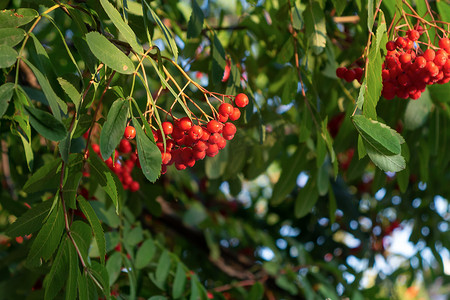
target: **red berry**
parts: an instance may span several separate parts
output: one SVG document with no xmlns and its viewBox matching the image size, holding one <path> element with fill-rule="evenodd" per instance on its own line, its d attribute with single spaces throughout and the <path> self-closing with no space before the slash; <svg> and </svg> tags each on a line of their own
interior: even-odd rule
<svg viewBox="0 0 450 300">
<path fill-rule="evenodd" d="M 225 148 L 226 144 L 226 140 L 231 140 L 234 136 L 233 134 L 232 136 L 228 136 L 222 137 L 222 135 L 217 143 L 218 149 L 221 150 L 224 148 Z"/>
<path fill-rule="evenodd" d="M 219 107 L 219 113 L 224 116 L 228 116 L 232 114 L 233 112 L 234 107 L 231 104 L 227 103 L 222 103 Z"/>
<path fill-rule="evenodd" d="M 234 124 L 227 122 L 229 123 L 226 123 L 223 129 L 223 135 L 226 136 L 230 136 L 235 134 L 236 132 L 236 126 Z"/>
<path fill-rule="evenodd" d="M 445 48 L 449 48 L 450 46 L 450 40 L 447 38 L 443 38 L 439 40 L 439 47 L 444 49 Z"/>
<path fill-rule="evenodd" d="M 204 151 L 193 151 L 193 158 L 196 160 L 203 160 L 205 158 L 206 154 L 206 152 Z"/>
<path fill-rule="evenodd" d="M 336 76 L 339 78 L 344 79 L 345 73 L 347 70 L 347 68 L 345 67 L 340 67 L 336 69 Z"/>
<path fill-rule="evenodd" d="M 164 153 L 162 153 L 162 164 L 166 165 L 170 163 L 168 162 L 170 162 L 172 157 L 170 153 L 166 152 Z"/>
<path fill-rule="evenodd" d="M 210 134 L 210 132 L 206 129 L 208 128 L 203 128 L 203 134 L 200 140 L 205 141 L 205 142 L 209 140 Z"/>
<path fill-rule="evenodd" d="M 363 73 L 363 69 L 359 67 L 358 67 L 354 69 L 355 75 L 355 79 L 359 82 L 361 82 L 362 77 Z"/>
<path fill-rule="evenodd" d="M 425 58 L 422 56 L 420 56 L 416 58 L 415 63 L 414 63 L 416 68 L 424 68 L 426 66 L 426 62 L 427 62 Z"/>
<path fill-rule="evenodd" d="M 165 135 L 167 135 L 172 134 L 173 130 L 173 124 L 170 122 L 167 121 L 162 123 L 162 128 Z"/>
<path fill-rule="evenodd" d="M 423 56 L 428 62 L 433 61 L 435 57 L 435 51 L 432 49 L 428 49 L 424 52 Z"/>
<path fill-rule="evenodd" d="M 351 82 L 355 79 L 355 75 L 356 75 L 354 70 L 352 69 L 347 69 L 346 74 L 345 72 L 344 78 L 347 82 Z"/>
<path fill-rule="evenodd" d="M 219 122 L 225 123 L 226 121 L 227 123 L 228 117 L 229 119 L 228 115 L 225 115 L 219 114 L 218 118 L 217 118 Z"/>
<path fill-rule="evenodd" d="M 177 125 L 182 131 L 188 131 L 192 126 L 192 122 L 188 117 L 184 117 L 180 119 L 179 118 Z"/>
<path fill-rule="evenodd" d="M 439 71 L 439 69 L 435 64 L 434 62 L 430 61 L 428 63 L 427 61 L 426 67 L 425 67 L 428 72 L 430 76 L 434 77 L 434 76 L 438 75 Z"/>
<path fill-rule="evenodd" d="M 125 154 L 128 153 L 132 151 L 132 147 L 130 142 L 129 141 L 125 139 L 121 139 L 119 146 L 119 150 L 120 152 Z"/>
<path fill-rule="evenodd" d="M 135 138 L 136 134 L 136 131 L 134 127 L 132 126 L 128 126 L 125 128 L 124 137 L 129 140 Z"/>
<path fill-rule="evenodd" d="M 416 30 L 408 30 L 407 32 L 408 38 L 412 41 L 417 41 L 420 37 L 420 33 Z"/>
<path fill-rule="evenodd" d="M 239 119 L 241 115 L 241 113 L 239 109 L 240 108 L 234 107 L 233 112 L 229 117 L 229 118 L 231 121 L 235 121 Z"/>
<path fill-rule="evenodd" d="M 386 49 L 389 51 L 394 51 L 396 48 L 396 46 L 395 42 L 391 41 L 388 41 L 386 44 Z"/>
<path fill-rule="evenodd" d="M 240 107 L 244 107 L 248 105 L 249 101 L 248 96 L 246 94 L 240 93 L 235 98 L 235 102 L 236 106 Z"/>
<path fill-rule="evenodd" d="M 395 41 L 395 45 L 399 48 L 405 48 L 407 45 L 407 41 L 402 37 L 398 37 Z"/>
<path fill-rule="evenodd" d="M 193 148 L 193 150 L 197 151 L 198 152 L 205 151 L 208 147 L 208 146 L 205 142 L 200 140 L 196 144 Z"/>
<path fill-rule="evenodd" d="M 210 120 L 207 125 L 207 129 L 210 133 L 214 133 L 219 132 L 222 128 L 223 124 L 215 120 Z"/>
<path fill-rule="evenodd" d="M 97 144 L 92 144 L 92 149 L 93 149 L 95 153 L 100 154 L 100 146 Z"/>
<path fill-rule="evenodd" d="M 436 64 L 436 66 L 440 67 L 438 66 L 444 66 L 447 60 L 447 56 L 443 54 L 437 54 L 435 57 L 436 58 L 432 61 Z"/>
<path fill-rule="evenodd" d="M 135 192 L 139 190 L 140 188 L 140 186 L 138 182 L 134 181 L 130 184 L 130 186 L 129 187 L 131 192 Z"/>
<path fill-rule="evenodd" d="M 194 125 L 189 131 L 188 133 L 190 138 L 195 141 L 200 139 L 201 138 L 203 134 L 203 130 L 200 126 L 196 125 Z"/>
<path fill-rule="evenodd" d="M 406 64 L 410 62 L 411 60 L 411 54 L 407 53 L 402 53 L 404 54 L 400 55 L 399 60 L 402 64 Z"/>
<path fill-rule="evenodd" d="M 221 136 L 219 133 L 215 133 L 211 135 L 208 141 L 210 142 L 208 143 L 215 144 L 220 140 Z"/>
</svg>

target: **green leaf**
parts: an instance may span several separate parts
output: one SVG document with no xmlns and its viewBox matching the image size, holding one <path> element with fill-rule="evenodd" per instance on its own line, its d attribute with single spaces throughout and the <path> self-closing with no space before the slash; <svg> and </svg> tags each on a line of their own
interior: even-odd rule
<svg viewBox="0 0 450 300">
<path fill-rule="evenodd" d="M 117 28 L 136 53 L 140 54 L 144 53 L 142 47 L 138 42 L 136 35 L 128 24 L 124 22 L 120 14 L 108 0 L 100 0 L 101 5 L 113 23 Z"/>
<path fill-rule="evenodd" d="M 88 260 L 88 250 L 91 244 L 92 236 L 92 232 L 90 227 L 85 222 L 77 220 L 72 223 L 70 227 L 70 232 L 74 240 L 77 245 L 80 252 L 81 256 L 84 260 L 86 263 Z"/>
<path fill-rule="evenodd" d="M 160 19 L 147 2 L 146 0 L 143 0 L 143 3 L 146 5 L 147 11 L 146 17 L 156 23 L 160 29 L 163 33 L 166 41 L 170 49 L 174 56 L 175 63 L 178 59 L 178 49 L 175 41 L 171 32 L 170 31 Z"/>
<path fill-rule="evenodd" d="M 328 168 L 329 164 L 326 162 L 319 168 L 318 172 L 317 181 L 317 187 L 319 195 L 322 196 L 326 195 L 329 189 L 329 177 Z"/>
<path fill-rule="evenodd" d="M 29 170 L 32 171 L 34 163 L 34 156 L 33 151 L 31 147 L 31 142 L 19 132 L 19 135 L 22 141 L 24 148 L 27 164 Z"/>
<path fill-rule="evenodd" d="M 204 17 L 203 11 L 202 11 L 197 2 L 197 0 L 192 0 L 192 12 L 188 23 L 187 34 L 187 38 L 189 39 L 198 37 L 201 33 L 203 27 Z"/>
<path fill-rule="evenodd" d="M 26 33 L 23 29 L 19 28 L 0 28 L 0 45 L 5 45 L 11 47 L 13 47 L 20 43 L 24 38 L 26 34 Z"/>
<path fill-rule="evenodd" d="M 105 266 L 107 271 L 108 271 L 109 277 L 109 284 L 112 285 L 116 281 L 119 276 L 121 272 L 122 266 L 122 256 L 120 252 L 114 252 L 108 259 Z"/>
<path fill-rule="evenodd" d="M 217 179 L 221 177 L 224 173 L 229 163 L 228 159 L 229 159 L 228 151 L 229 147 L 227 147 L 218 152 L 220 153 L 215 156 L 210 158 L 206 158 L 205 165 L 205 172 L 208 178 L 211 179 Z"/>
<path fill-rule="evenodd" d="M 15 27 L 19 27 L 24 25 L 30 22 L 38 16 L 38 12 L 33 9 L 27 8 L 20 8 L 15 11 L 13 10 L 0 10 L 0 27 L 5 28 Z"/>
<path fill-rule="evenodd" d="M 129 101 L 121 99 L 117 99 L 111 106 L 108 113 L 106 121 L 103 126 L 100 136 L 100 147 L 102 158 L 105 160 L 109 158 L 112 154 L 122 138 L 124 133 L 127 121 L 127 117 L 129 112 Z"/>
<path fill-rule="evenodd" d="M 306 34 L 313 51 L 317 55 L 321 54 L 325 48 L 326 44 L 326 38 L 327 34 L 326 29 L 326 25 L 324 13 L 317 1 L 310 2 L 310 3 L 304 11 L 304 15 Z"/>
<path fill-rule="evenodd" d="M 369 32 L 372 32 L 372 28 L 374 23 L 374 1 L 372 0 L 368 0 L 368 16 L 367 23 Z"/>
<path fill-rule="evenodd" d="M 404 119 L 405 117 L 405 129 L 414 130 L 422 126 L 425 122 L 430 112 L 432 107 L 432 103 L 428 89 L 422 93 L 420 98 L 416 100 L 409 101 L 405 111 Z"/>
<path fill-rule="evenodd" d="M 49 216 L 42 228 L 37 235 L 32 245 L 29 253 L 27 259 L 27 265 L 31 267 L 35 267 L 41 265 L 41 257 L 46 261 L 50 258 L 60 243 L 60 241 L 64 228 L 64 216 L 62 206 L 58 203 Z"/>
<path fill-rule="evenodd" d="M 126 269 L 129 270 L 127 273 L 129 281 L 130 291 L 130 299 L 136 299 L 137 281 L 135 272 L 130 260 L 126 255 L 122 254 L 122 256 Z"/>
<path fill-rule="evenodd" d="M 264 291 L 264 287 L 261 283 L 257 281 L 251 288 L 247 297 L 248 300 L 259 300 L 263 299 Z"/>
<path fill-rule="evenodd" d="M 48 216 L 50 209 L 52 205 L 52 201 L 48 200 L 43 202 L 32 208 L 26 212 L 21 216 L 12 224 L 8 227 L 5 233 L 8 236 L 13 238 L 15 237 L 27 235 L 35 232 L 41 229 L 44 219 Z"/>
<path fill-rule="evenodd" d="M 365 143 L 369 144 L 380 152 L 387 155 L 391 155 L 400 154 L 401 150 L 400 144 L 404 142 L 403 139 L 399 139 L 398 134 L 389 127 L 388 126 L 377 121 L 371 120 L 367 118 L 362 115 L 356 115 L 351 118 L 356 128 L 363 139 Z"/>
<path fill-rule="evenodd" d="M 446 22 L 450 22 L 450 7 L 447 1 L 436 1 L 436 5 L 439 13 L 441 17 L 442 21 Z"/>
<path fill-rule="evenodd" d="M 368 65 L 366 81 L 367 89 L 364 94 L 365 97 L 364 100 L 363 112 L 365 116 L 372 119 L 376 119 L 376 107 L 378 102 L 381 95 L 382 87 L 382 79 L 381 75 L 382 71 L 382 63 L 383 63 L 381 55 L 380 47 L 384 47 L 382 40 L 386 39 L 386 25 L 387 24 L 383 23 L 378 26 L 376 37 L 372 41 L 372 45 L 371 45 L 368 58 L 370 63 Z"/>
<path fill-rule="evenodd" d="M 163 287 L 166 282 L 166 280 L 169 274 L 170 269 L 171 265 L 171 261 L 169 253 L 167 250 L 164 250 L 161 255 L 159 259 L 157 267 L 155 273 L 156 280 L 159 285 Z"/>
<path fill-rule="evenodd" d="M 129 246 L 133 247 L 142 241 L 143 237 L 143 232 L 142 227 L 136 227 L 127 232 L 125 237 L 124 239 L 124 243 Z"/>
<path fill-rule="evenodd" d="M 110 294 L 109 277 L 108 273 L 105 267 L 96 261 L 92 261 L 92 268 L 89 270 L 100 283 L 103 288 L 102 293 L 109 299 Z"/>
<path fill-rule="evenodd" d="M 304 24 L 303 16 L 303 12 L 306 7 L 303 3 L 303 6 L 301 2 L 302 1 L 296 0 L 292 9 L 293 21 L 293 25 L 294 29 L 299 30 L 300 30 L 303 28 Z M 293 45 L 292 40 L 289 38 L 290 45 Z M 286 46 L 287 42 L 285 45 Z"/>
<path fill-rule="evenodd" d="M 26 193 L 34 193 L 43 190 L 48 189 L 52 189 L 52 188 L 56 189 L 60 180 L 57 171 L 61 164 L 61 159 L 57 158 L 57 159 L 45 164 L 34 173 L 26 182 L 23 189 Z"/>
<path fill-rule="evenodd" d="M 296 199 L 295 206 L 294 210 L 296 218 L 301 218 L 308 214 L 314 206 L 318 199 L 319 195 L 315 184 L 311 178 L 310 178 L 305 186 L 300 190 L 298 195 Z"/>
<path fill-rule="evenodd" d="M 272 197 L 270 201 L 272 205 L 277 205 L 281 203 L 289 193 L 290 194 L 296 185 L 296 181 L 298 176 L 302 170 L 303 166 L 306 161 L 306 147 L 299 146 L 294 154 L 289 158 L 285 160 L 281 169 L 282 170 L 278 181 L 275 185 L 273 190 Z"/>
<path fill-rule="evenodd" d="M 99 220 L 94 210 L 90 204 L 82 197 L 78 197 L 77 199 L 81 210 L 84 214 L 89 223 L 92 228 L 99 252 L 101 261 L 103 264 L 105 260 L 106 250 L 106 245 L 104 233 L 103 229 Z"/>
<path fill-rule="evenodd" d="M 357 143 L 358 151 L 358 158 L 361 159 L 365 157 L 367 153 L 365 149 L 361 135 L 358 135 L 358 145 Z"/>
<path fill-rule="evenodd" d="M 347 1 L 345 0 L 332 0 L 333 5 L 336 10 L 337 16 L 341 16 L 347 4 Z"/>
<path fill-rule="evenodd" d="M 45 295 L 44 299 L 53 299 L 63 287 L 65 282 L 67 278 L 67 267 L 69 263 L 68 248 L 70 241 L 66 239 L 60 244 L 59 249 L 53 262 L 49 274 L 45 278 L 44 283 L 45 291 Z"/>
<path fill-rule="evenodd" d="M 75 249 L 74 245 L 67 239 L 66 242 L 68 244 L 67 249 L 68 247 L 68 252 L 67 252 L 69 263 L 69 268 L 68 277 L 65 289 L 66 290 L 65 299 L 66 300 L 75 300 L 77 296 L 77 281 L 79 272 L 78 261 L 78 256 Z"/>
<path fill-rule="evenodd" d="M 215 33 L 212 39 L 212 68 L 211 70 L 212 78 L 211 78 L 214 84 L 220 84 L 223 77 L 225 66 L 226 66 L 225 51 L 221 43 L 216 34 Z"/>
<path fill-rule="evenodd" d="M 358 97 L 356 104 L 359 110 L 362 110 L 364 104 L 365 94 L 367 87 L 366 78 L 364 78 L 364 80 L 361 85 L 359 92 Z"/>
<path fill-rule="evenodd" d="M 51 114 L 31 106 L 25 106 L 25 111 L 28 113 L 31 126 L 40 134 L 44 137 L 50 140 L 55 141 L 60 141 L 66 137 L 67 131 L 63 123 L 51 115 Z"/>
<path fill-rule="evenodd" d="M 186 279 L 186 273 L 181 262 L 178 262 L 173 284 L 172 295 L 174 299 L 176 299 L 180 298 L 183 294 L 185 289 Z"/>
<path fill-rule="evenodd" d="M 86 40 L 89 47 L 93 54 L 102 62 L 109 67 L 118 72 L 122 74 L 131 74 L 135 71 L 134 66 L 132 62 L 129 57 L 128 57 L 105 37 L 97 32 L 89 32 L 86 36 Z"/>
<path fill-rule="evenodd" d="M 8 68 L 11 66 L 16 62 L 18 54 L 15 49 L 14 50 L 11 46 L 5 45 L 0 45 L 0 68 Z"/>
<path fill-rule="evenodd" d="M 60 109 L 67 113 L 67 106 L 62 104 L 63 102 L 56 94 L 52 88 L 46 76 L 44 76 L 42 72 L 27 60 L 23 58 L 23 61 L 31 68 L 37 79 L 44 93 L 49 104 L 53 114 L 57 120 L 61 121 L 61 114 Z"/>
<path fill-rule="evenodd" d="M 114 175 L 112 172 L 105 164 L 95 153 L 93 150 L 92 150 L 88 160 L 90 167 L 91 172 L 91 176 L 94 177 L 111 199 L 116 209 L 117 215 L 119 211 L 119 202 L 118 191 L 114 177 Z"/>
<path fill-rule="evenodd" d="M 7 109 L 10 101 L 13 95 L 14 89 L 14 84 L 12 83 L 6 83 L 0 86 L 0 118 L 3 116 Z"/>
<path fill-rule="evenodd" d="M 87 275 L 88 274 L 84 275 L 80 272 L 78 272 L 78 276 L 77 281 L 78 286 L 77 291 L 78 289 L 78 295 L 80 300 L 90 300 L 88 286 L 88 280 Z"/>
<path fill-rule="evenodd" d="M 406 168 L 406 163 L 404 157 L 399 154 L 393 155 L 386 155 L 379 151 L 379 149 L 375 148 L 370 144 L 363 140 L 364 145 L 367 153 L 374 164 L 384 171 L 394 172 L 398 172 Z"/>
<path fill-rule="evenodd" d="M 147 266 L 150 262 L 152 259 L 156 251 L 156 247 L 154 241 L 150 238 L 149 238 L 140 246 L 137 252 L 135 261 L 135 265 L 137 269 L 141 269 Z"/>
<path fill-rule="evenodd" d="M 68 74 L 63 77 L 58 77 L 57 79 L 59 83 L 64 91 L 69 97 L 72 102 L 75 106 L 78 112 L 79 108 L 81 101 L 81 96 L 79 84 L 80 82 L 79 78 L 76 75 L 72 74 Z"/>
<path fill-rule="evenodd" d="M 160 174 L 162 161 L 160 149 L 156 145 L 145 133 L 142 129 L 141 126 L 133 116 L 133 125 L 136 130 L 136 140 L 139 160 L 144 176 L 151 182 L 155 182 L 158 178 Z"/>
</svg>

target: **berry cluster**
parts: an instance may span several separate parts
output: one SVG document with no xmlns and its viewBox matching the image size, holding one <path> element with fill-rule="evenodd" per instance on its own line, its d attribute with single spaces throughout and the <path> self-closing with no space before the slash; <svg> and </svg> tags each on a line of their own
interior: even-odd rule
<svg viewBox="0 0 450 300">
<path fill-rule="evenodd" d="M 124 133 L 125 138 L 121 140 L 119 145 L 115 152 L 115 156 L 114 163 L 111 157 L 104 161 L 111 171 L 112 171 L 117 175 L 125 190 L 129 190 L 134 193 L 140 189 L 140 184 L 132 178 L 131 174 L 135 166 L 140 167 L 138 157 L 136 151 L 133 151 L 132 145 L 128 139 L 130 138 L 134 138 L 135 134 L 130 136 L 129 131 L 135 130 L 132 126 L 128 126 Z M 92 148 L 97 155 L 101 158 L 100 150 L 100 146 L 97 144 L 92 144 Z"/>
<path fill-rule="evenodd" d="M 336 69 L 336 74 L 338 78 L 343 79 L 350 83 L 351 82 L 356 79 L 357 81 L 361 83 L 361 81 L 363 73 L 363 69 L 359 67 L 353 68 L 340 67 Z"/>
<path fill-rule="evenodd" d="M 241 93 L 236 96 L 234 100 L 236 107 L 229 103 L 223 102 L 218 109 L 219 112 L 215 118 L 207 122 L 198 120 L 197 126 L 187 117 L 176 119 L 172 122 L 166 121 L 162 123 L 162 130 L 156 130 L 152 132 L 156 143 L 161 152 L 162 158 L 162 175 L 167 171 L 167 166 L 174 164 L 177 170 L 182 170 L 188 167 L 193 167 L 196 161 L 204 159 L 205 156 L 214 157 L 222 149 L 226 146 L 226 141 L 233 139 L 236 132 L 236 126 L 227 120 L 234 121 L 239 119 L 241 115 L 239 107 L 244 107 L 250 102 L 246 95 Z"/>
<path fill-rule="evenodd" d="M 392 99 L 396 96 L 405 99 L 409 98 L 414 99 L 418 99 L 424 91 L 427 85 L 431 85 L 436 83 L 443 84 L 450 81 L 450 61 L 448 57 L 450 54 L 450 41 L 447 37 L 439 40 L 439 48 L 435 47 L 431 47 L 424 51 L 418 47 L 418 40 L 423 30 L 419 27 L 418 30 L 408 30 L 405 37 L 397 37 L 394 41 L 390 41 L 386 43 L 387 55 L 383 64 L 382 74 L 383 86 L 382 95 L 387 99 Z"/>
</svg>

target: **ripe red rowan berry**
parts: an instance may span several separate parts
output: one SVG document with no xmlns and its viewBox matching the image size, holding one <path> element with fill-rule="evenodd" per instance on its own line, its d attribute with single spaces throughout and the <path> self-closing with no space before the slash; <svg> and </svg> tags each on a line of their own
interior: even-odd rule
<svg viewBox="0 0 450 300">
<path fill-rule="evenodd" d="M 235 102 L 236 106 L 240 107 L 244 107 L 248 105 L 249 101 L 248 96 L 246 94 L 240 93 L 235 98 Z"/>
<path fill-rule="evenodd" d="M 172 134 L 173 130 L 173 124 L 171 122 L 165 121 L 167 122 L 163 122 L 162 125 L 163 131 L 165 135 L 167 135 Z"/>
<path fill-rule="evenodd" d="M 184 117 L 180 119 L 179 119 L 177 123 L 177 126 L 183 131 L 188 131 L 192 126 L 192 122 L 188 117 Z"/>
<path fill-rule="evenodd" d="M 219 107 L 219 113 L 224 116 L 228 116 L 232 114 L 233 112 L 234 107 L 230 104 L 228 103 L 222 103 Z"/>
<path fill-rule="evenodd" d="M 129 140 L 135 138 L 136 134 L 136 129 L 132 126 L 128 126 L 125 128 L 124 137 Z"/>
</svg>

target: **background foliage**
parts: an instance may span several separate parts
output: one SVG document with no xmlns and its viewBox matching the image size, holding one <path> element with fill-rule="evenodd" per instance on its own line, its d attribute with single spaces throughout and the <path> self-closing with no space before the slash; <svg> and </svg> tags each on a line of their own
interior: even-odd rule
<svg viewBox="0 0 450 300">
<path fill-rule="evenodd" d="M 99 299 L 263 299 L 414 299 L 435 299 L 449 293 L 449 210 L 448 133 L 450 85 L 431 85 L 418 101 L 381 98 L 381 65 L 390 22 L 403 7 L 402 1 L 305 1 L 287 0 L 259 1 L 82 1 L 2 1 L 0 16 L 0 103 L 2 155 L 2 181 L 0 221 L 0 299 Z M 147 122 L 140 119 L 146 108 L 148 93 L 155 96 L 169 75 L 184 86 L 187 77 L 164 56 L 172 59 L 197 83 L 208 90 L 229 95 L 245 92 L 251 100 L 237 123 L 237 135 L 217 156 L 200 161 L 192 168 L 180 172 L 171 166 L 165 175 L 159 176 L 161 160 Z M 141 186 L 137 193 L 124 190 L 115 173 L 93 152 L 84 135 L 90 127 L 89 141 L 100 145 L 103 158 L 111 156 L 129 118 L 138 130 L 137 143 L 142 170 L 135 168 L 132 174 Z M 336 67 L 364 62 L 358 58 L 367 50 L 372 59 L 364 79 L 368 89 L 336 79 Z M 450 23 L 450 7 L 444 0 L 430 3 L 436 18 Z M 177 92 L 160 89 L 159 105 L 167 110 L 176 99 Z M 184 91 L 200 103 L 203 95 L 193 83 Z M 410 4 L 423 16 L 427 12 L 425 2 L 418 0 Z M 173 114 L 182 117 L 187 109 L 177 101 Z M 398 237 L 409 238 L 401 248 L 389 247 Z M 221 82 L 228 61 L 230 66 L 230 79 Z M 373 41 L 365 51 L 369 35 Z M 156 118 L 151 126 L 160 126 Z M 89 158 L 83 154 L 90 148 Z"/>
</svg>

